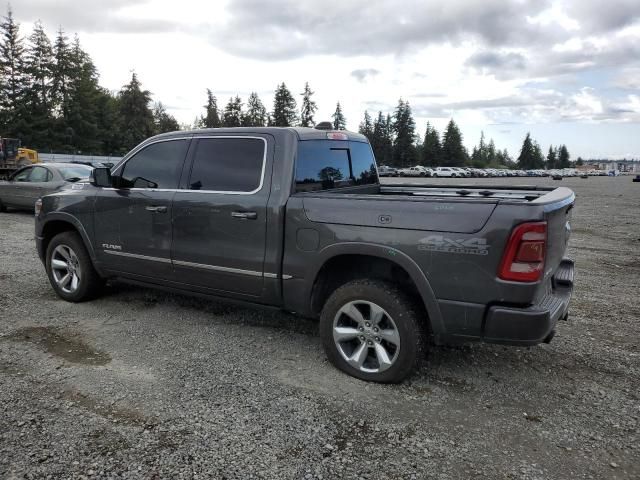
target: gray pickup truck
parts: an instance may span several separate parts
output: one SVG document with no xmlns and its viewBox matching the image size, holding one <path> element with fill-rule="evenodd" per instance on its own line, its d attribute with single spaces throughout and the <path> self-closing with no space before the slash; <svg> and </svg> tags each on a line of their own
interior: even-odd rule
<svg viewBox="0 0 640 480">
<path fill-rule="evenodd" d="M 566 318 L 573 285 L 573 263 L 564 257 L 570 231 L 569 222 L 575 196 L 568 188 L 380 185 L 373 153 L 364 135 L 316 128 L 273 128 L 209 129 L 165 134 L 145 140 L 112 169 L 96 168 L 89 182 L 42 198 L 36 204 L 36 245 L 54 291 L 66 301 L 79 302 L 97 295 L 106 279 L 115 279 L 177 292 L 217 297 L 273 307 L 319 319 L 320 334 L 328 359 L 339 369 L 364 380 L 398 383 L 425 357 L 426 346 L 472 340 L 525 346 L 551 341 L 558 320 Z"/>
</svg>

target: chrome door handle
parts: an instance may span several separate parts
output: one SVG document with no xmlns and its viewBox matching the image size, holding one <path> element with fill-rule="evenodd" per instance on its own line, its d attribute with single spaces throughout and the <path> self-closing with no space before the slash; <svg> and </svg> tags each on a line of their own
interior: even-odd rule
<svg viewBox="0 0 640 480">
<path fill-rule="evenodd" d="M 167 211 L 167 207 L 165 206 L 147 206 L 144 208 L 148 211 L 158 213 L 166 213 Z"/>
<path fill-rule="evenodd" d="M 257 219 L 257 212 L 251 212 L 253 211 L 245 212 L 235 211 L 231 213 L 231 217 L 246 220 L 250 219 L 253 220 Z"/>
</svg>

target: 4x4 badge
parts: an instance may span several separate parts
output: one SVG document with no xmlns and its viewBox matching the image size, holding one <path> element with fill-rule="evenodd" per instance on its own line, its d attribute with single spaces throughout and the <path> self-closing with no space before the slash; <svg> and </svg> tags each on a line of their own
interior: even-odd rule
<svg viewBox="0 0 640 480">
<path fill-rule="evenodd" d="M 448 238 L 441 235 L 432 235 L 419 240 L 418 250 L 463 254 L 482 255 L 488 255 L 489 246 L 484 238 L 454 239 Z"/>
</svg>

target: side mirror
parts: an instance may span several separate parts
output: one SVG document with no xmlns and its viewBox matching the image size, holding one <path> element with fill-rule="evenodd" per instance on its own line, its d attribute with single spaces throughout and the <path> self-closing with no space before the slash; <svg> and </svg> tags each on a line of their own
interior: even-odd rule
<svg viewBox="0 0 640 480">
<path fill-rule="evenodd" d="M 110 168 L 104 167 L 97 167 L 92 170 L 90 177 L 90 181 L 91 185 L 98 187 L 113 187 L 113 181 L 111 176 L 111 172 Z"/>
</svg>

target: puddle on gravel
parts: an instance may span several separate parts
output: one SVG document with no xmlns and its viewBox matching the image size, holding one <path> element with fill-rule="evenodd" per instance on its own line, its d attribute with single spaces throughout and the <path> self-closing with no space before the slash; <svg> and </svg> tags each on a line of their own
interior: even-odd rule
<svg viewBox="0 0 640 480">
<path fill-rule="evenodd" d="M 108 354 L 96 350 L 79 339 L 63 335 L 57 328 L 51 327 L 27 327 L 16 331 L 5 338 L 15 341 L 22 341 L 32 343 L 42 348 L 49 353 L 62 358 L 72 363 L 97 366 L 106 364 L 110 362 L 111 358 Z"/>
</svg>

